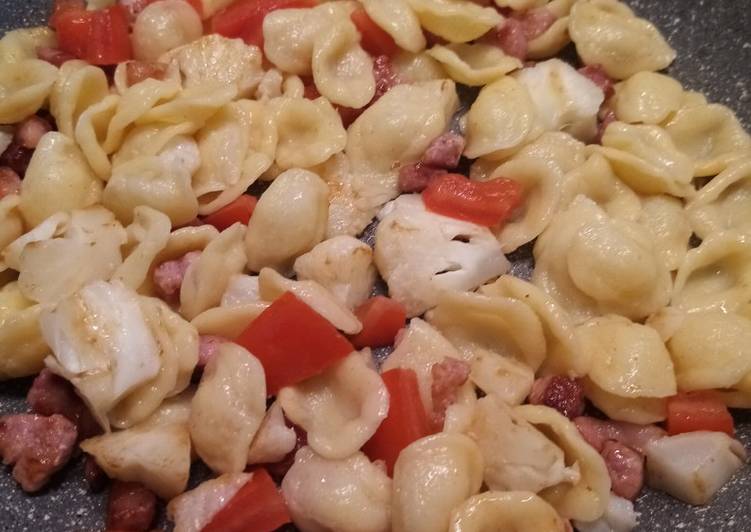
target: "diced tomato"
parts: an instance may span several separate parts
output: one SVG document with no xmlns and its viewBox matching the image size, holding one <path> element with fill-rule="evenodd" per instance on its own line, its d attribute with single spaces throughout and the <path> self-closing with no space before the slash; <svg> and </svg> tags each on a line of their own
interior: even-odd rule
<svg viewBox="0 0 751 532">
<path fill-rule="evenodd" d="M 208 524 L 203 528 L 202 532 L 271 532 L 292 521 L 283 498 L 267 471 L 263 467 L 253 471 L 251 479 L 216 513 Z"/>
<path fill-rule="evenodd" d="M 85 2 L 82 0 L 55 0 L 53 6 L 53 10 L 48 23 L 51 28 L 56 28 L 61 15 L 72 12 L 85 10 Z"/>
<path fill-rule="evenodd" d="M 367 300 L 355 310 L 355 314 L 362 324 L 363 328 L 359 333 L 349 339 L 358 350 L 366 347 L 379 347 L 392 345 L 399 330 L 404 327 L 406 316 L 406 311 L 400 303 L 388 297 L 378 295 Z"/>
<path fill-rule="evenodd" d="M 104 9 L 92 11 L 70 9 L 58 12 L 54 15 L 60 49 L 94 65 L 113 65 L 131 59 L 132 53 L 127 13 L 124 7 L 115 5 Z"/>
<path fill-rule="evenodd" d="M 257 198 L 246 194 L 243 194 L 236 199 L 231 203 L 210 214 L 203 218 L 204 223 L 212 225 L 221 231 L 229 227 L 237 222 L 247 225 L 249 221 L 257 203 Z"/>
<path fill-rule="evenodd" d="M 690 392 L 677 395 L 668 399 L 667 404 L 667 418 L 666 429 L 670 435 L 696 431 L 711 431 L 724 432 L 732 436 L 734 435 L 734 424 L 733 419 L 726 405 L 712 392 Z"/>
<path fill-rule="evenodd" d="M 216 13 L 210 22 L 209 28 L 212 33 L 218 33 L 226 37 L 235 38 L 239 37 L 249 44 L 256 45 L 263 50 L 263 34 L 262 27 L 264 18 L 268 13 L 280 9 L 313 7 L 317 4 L 316 0 L 236 0 L 235 2 Z"/>
<path fill-rule="evenodd" d="M 503 223 L 509 219 L 522 201 L 523 191 L 520 183 L 504 178 L 499 178 L 484 182 L 472 181 L 462 175 L 449 173 L 444 175 L 438 176 L 430 182 L 422 194 L 427 209 L 436 213 L 485 226 L 495 226 Z"/>
<path fill-rule="evenodd" d="M 420 396 L 416 373 L 412 369 L 397 368 L 384 372 L 381 376 L 389 393 L 389 411 L 387 416 L 382 422 L 377 431 L 365 445 L 362 450 L 372 460 L 384 460 L 389 475 L 393 474 L 394 465 L 401 451 L 413 442 L 432 433 L 430 421 Z"/>
<path fill-rule="evenodd" d="M 382 55 L 393 56 L 399 51 L 399 47 L 391 36 L 374 22 L 363 8 L 359 8 L 351 13 L 351 19 L 357 28 L 361 35 L 361 46 L 370 54 L 374 56 L 378 56 Z"/>
<path fill-rule="evenodd" d="M 352 344 L 328 321 L 291 293 L 287 292 L 277 299 L 248 326 L 235 341 L 250 351 L 262 364 L 265 371 L 268 395 L 274 395 L 283 387 L 293 385 L 319 374 L 354 351 Z"/>
</svg>

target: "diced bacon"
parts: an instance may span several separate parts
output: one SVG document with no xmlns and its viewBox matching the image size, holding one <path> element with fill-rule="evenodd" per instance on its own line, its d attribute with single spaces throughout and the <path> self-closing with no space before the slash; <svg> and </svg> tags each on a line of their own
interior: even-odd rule
<svg viewBox="0 0 751 532">
<path fill-rule="evenodd" d="M 605 462 L 611 481 L 611 488 L 615 495 L 631 500 L 635 499 L 644 485 L 644 456 L 630 447 L 616 441 L 610 440 L 604 444 L 601 454 Z"/>
<path fill-rule="evenodd" d="M 212 335 L 199 335 L 199 357 L 197 367 L 201 368 L 205 367 L 208 363 L 216 354 L 219 347 L 224 343 L 228 341 L 226 338 Z"/>
<path fill-rule="evenodd" d="M 465 139 L 461 134 L 450 131 L 441 135 L 432 141 L 422 156 L 421 161 L 424 165 L 441 168 L 450 169 L 455 169 L 458 165 L 465 146 Z"/>
<path fill-rule="evenodd" d="M 588 78 L 598 86 L 603 91 L 606 100 L 612 96 L 614 92 L 614 81 L 610 78 L 601 65 L 597 64 L 595 65 L 590 65 L 580 68 L 578 72 Z"/>
<path fill-rule="evenodd" d="M 17 173 L 8 167 L 0 167 L 0 200 L 6 196 L 20 193 L 21 187 L 21 179 Z"/>
<path fill-rule="evenodd" d="M 594 142 L 601 145 L 603 136 L 606 130 L 609 125 L 617 120 L 615 113 L 611 108 L 606 107 L 602 107 L 598 115 L 598 127 L 596 137 Z"/>
<path fill-rule="evenodd" d="M 614 440 L 624 444 L 643 454 L 650 443 L 667 436 L 666 431 L 655 425 L 640 425 L 631 423 L 598 419 L 584 416 L 575 418 L 574 422 L 583 438 L 599 452 L 603 450 L 605 443 L 609 440 Z"/>
<path fill-rule="evenodd" d="M 14 139 L 0 156 L 0 167 L 7 167 L 14 171 L 19 176 L 22 178 L 25 174 L 33 153 L 32 149 L 25 148 Z"/>
<path fill-rule="evenodd" d="M 14 137 L 15 141 L 19 143 L 23 147 L 29 149 L 35 149 L 41 139 L 45 134 L 53 129 L 51 124 L 46 120 L 36 115 L 32 115 L 19 123 L 16 129 Z"/>
<path fill-rule="evenodd" d="M 153 280 L 160 294 L 167 299 L 175 299 L 179 294 L 183 280 L 189 266 L 201 255 L 201 251 L 192 251 L 178 259 L 167 261 L 157 266 L 153 273 Z"/>
<path fill-rule="evenodd" d="M 134 85 L 146 79 L 152 78 L 153 79 L 162 80 L 166 73 L 168 65 L 164 63 L 157 62 L 135 61 L 130 61 L 126 63 L 126 74 L 128 87 Z"/>
<path fill-rule="evenodd" d="M 82 440 L 101 433 L 101 428 L 81 398 L 76 394 L 72 385 L 66 380 L 47 369 L 43 369 L 33 382 L 27 394 L 27 401 L 34 413 L 49 416 L 56 414 L 62 415 L 76 425 L 78 434 Z"/>
<path fill-rule="evenodd" d="M 156 511 L 157 496 L 139 483 L 115 481 L 111 487 L 108 500 L 106 525 L 108 530 L 116 530 L 140 532 L 150 530 Z"/>
<path fill-rule="evenodd" d="M 399 191 L 402 193 L 409 193 L 422 192 L 427 186 L 433 178 L 447 173 L 446 169 L 427 166 L 421 163 L 416 163 L 403 166 L 399 169 L 398 184 Z"/>
<path fill-rule="evenodd" d="M 43 416 L 32 414 L 16 414 L 0 417 L 0 453 L 5 464 L 13 465 L 13 475 L 24 491 L 31 492 L 38 491 L 49 481 L 53 474 L 60 470 L 69 460 L 75 447 L 77 436 L 76 426 L 70 421 L 61 415 Z"/>
<path fill-rule="evenodd" d="M 534 383 L 529 398 L 530 404 L 543 405 L 553 408 L 568 418 L 573 419 L 583 414 L 585 406 L 584 397 L 584 391 L 581 384 L 578 380 L 556 375 L 552 375 L 537 379 Z"/>
<path fill-rule="evenodd" d="M 93 493 L 97 493 L 101 491 L 107 486 L 108 478 L 103 470 L 99 466 L 93 456 L 89 455 L 85 455 L 84 464 L 84 472 L 83 470 L 84 477 L 89 489 Z"/>
<path fill-rule="evenodd" d="M 431 394 L 433 405 L 432 421 L 435 427 L 442 428 L 445 418 L 447 408 L 456 402 L 459 389 L 468 379 L 470 372 L 470 367 L 467 362 L 449 357 L 445 357 L 443 361 L 432 365 L 431 370 Z"/>
<path fill-rule="evenodd" d="M 546 8 L 538 8 L 514 15 L 514 18 L 520 21 L 526 40 L 531 41 L 544 33 L 557 20 L 554 14 Z"/>
<path fill-rule="evenodd" d="M 56 48 L 46 47 L 39 47 L 36 51 L 39 59 L 58 67 L 62 66 L 65 62 L 77 59 L 76 56 Z"/>
<path fill-rule="evenodd" d="M 499 46 L 506 54 L 517 58 L 523 61 L 527 56 L 528 42 L 524 25 L 521 21 L 515 18 L 508 18 L 494 29 L 489 32 L 488 37 L 483 39 L 494 45 Z"/>
</svg>

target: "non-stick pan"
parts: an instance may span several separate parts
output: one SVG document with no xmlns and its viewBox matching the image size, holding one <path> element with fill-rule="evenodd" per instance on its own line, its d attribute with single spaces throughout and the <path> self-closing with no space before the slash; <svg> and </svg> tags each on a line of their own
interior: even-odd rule
<svg viewBox="0 0 751 532">
<path fill-rule="evenodd" d="M 678 52 L 678 58 L 669 71 L 688 88 L 704 92 L 711 101 L 725 104 L 735 110 L 746 128 L 751 128 L 751 0 L 625 0 L 637 13 L 655 23 Z M 80 457 L 56 477 L 49 487 L 39 494 L 29 497 L 19 489 L 7 471 L 0 473 L 0 530 L 41 532 L 96 531 L 104 529 L 106 496 L 89 494 L 83 476 Z M 709 506 L 693 508 L 662 493 L 646 490 L 636 502 L 637 510 L 641 513 L 638 531 L 649 532 L 720 532 L 751 531 L 751 467 L 747 467 L 730 482 Z M 16 27 L 36 25 L 44 22 L 51 0 L 0 0 L 0 34 Z M 24 399 L 29 380 L 0 384 L 0 414 L 26 411 Z M 751 450 L 751 415 L 736 411 L 738 437 Z M 531 250 L 527 247 L 511 256 L 515 263 L 513 273 L 522 276 L 529 273 L 531 262 Z M 193 477 L 193 483 L 205 476 L 206 472 L 197 467 Z M 168 528 L 162 511 L 159 525 Z"/>
</svg>

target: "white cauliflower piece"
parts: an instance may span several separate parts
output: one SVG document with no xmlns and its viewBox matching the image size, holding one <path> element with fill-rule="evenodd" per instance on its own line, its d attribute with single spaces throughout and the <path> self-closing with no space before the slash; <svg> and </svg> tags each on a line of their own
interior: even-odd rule
<svg viewBox="0 0 751 532">
<path fill-rule="evenodd" d="M 390 295 L 405 306 L 409 317 L 417 316 L 436 305 L 440 291 L 446 290 L 472 290 L 508 271 L 510 265 L 502 252 L 499 244 L 489 229 L 478 225 L 429 212 L 419 195 L 403 195 L 386 205 L 379 215 L 380 222 L 376 232 L 375 261 L 379 271 L 388 284 Z"/>
<path fill-rule="evenodd" d="M 341 302 L 350 309 L 354 309 L 368 298 L 375 284 L 376 278 L 376 270 L 373 264 L 373 253 L 370 247 L 362 241 L 350 236 L 341 235 L 325 241 L 316 246 L 309 252 L 297 258 L 294 264 L 294 270 L 299 280 L 312 280 L 326 288 Z"/>
<path fill-rule="evenodd" d="M 580 532 L 629 532 L 638 526 L 638 514 L 635 512 L 633 502 L 615 495 L 611 492 L 607 507 L 603 516 L 597 520 L 590 522 L 574 521 L 575 528 Z"/>
<path fill-rule="evenodd" d="M 233 274 L 230 278 L 226 289 L 221 300 L 220 306 L 225 307 L 232 307 L 255 303 L 261 301 L 258 276 L 254 276 L 243 274 Z"/>
<path fill-rule="evenodd" d="M 562 130 L 585 142 L 593 140 L 597 129 L 597 114 L 604 99 L 604 93 L 595 83 L 578 72 L 568 64 L 558 59 L 551 59 L 538 63 L 534 66 L 520 70 L 514 76 L 527 90 L 536 108 L 538 123 L 546 130 Z"/>
</svg>

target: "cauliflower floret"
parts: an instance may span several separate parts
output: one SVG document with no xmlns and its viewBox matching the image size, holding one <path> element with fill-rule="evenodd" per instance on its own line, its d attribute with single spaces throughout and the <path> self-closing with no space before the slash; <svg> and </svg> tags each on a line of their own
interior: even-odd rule
<svg viewBox="0 0 751 532">
<path fill-rule="evenodd" d="M 241 39 L 230 39 L 217 34 L 211 34 L 170 51 L 160 57 L 160 62 L 176 64 L 183 76 L 184 88 L 203 86 L 209 83 L 216 83 L 223 86 L 232 85 L 238 89 L 238 97 L 249 97 L 261 81 L 264 72 L 261 65 L 262 55 L 258 47 L 246 45 Z"/>
<path fill-rule="evenodd" d="M 417 316 L 436 305 L 439 293 L 443 290 L 471 290 L 508 271 L 510 265 L 503 254 L 497 241 L 486 227 L 428 212 L 419 195 L 404 195 L 386 205 L 379 215 L 380 223 L 376 231 L 375 260 L 378 269 L 388 285 L 390 295 L 405 306 L 409 317 Z"/>
<path fill-rule="evenodd" d="M 516 79 L 526 88 L 535 105 L 539 123 L 546 130 L 562 130 L 585 142 L 593 139 L 596 133 L 598 111 L 604 100 L 604 93 L 595 83 L 579 73 L 568 64 L 558 59 L 552 59 L 537 64 L 533 67 L 523 69 L 515 74 Z"/>
<path fill-rule="evenodd" d="M 574 524 L 577 530 L 581 532 L 629 532 L 638 526 L 638 515 L 634 510 L 633 502 L 629 500 L 616 496 L 611 492 L 608 505 L 603 516 L 596 521 L 588 522 L 575 521 Z"/>
<path fill-rule="evenodd" d="M 309 252 L 297 258 L 294 265 L 294 270 L 299 280 L 313 280 L 329 290 L 337 299 L 350 309 L 354 309 L 368 298 L 374 286 L 376 279 L 376 272 L 373 262 L 373 252 L 369 246 L 356 238 L 342 235 L 325 241 L 317 245 Z"/>
</svg>

